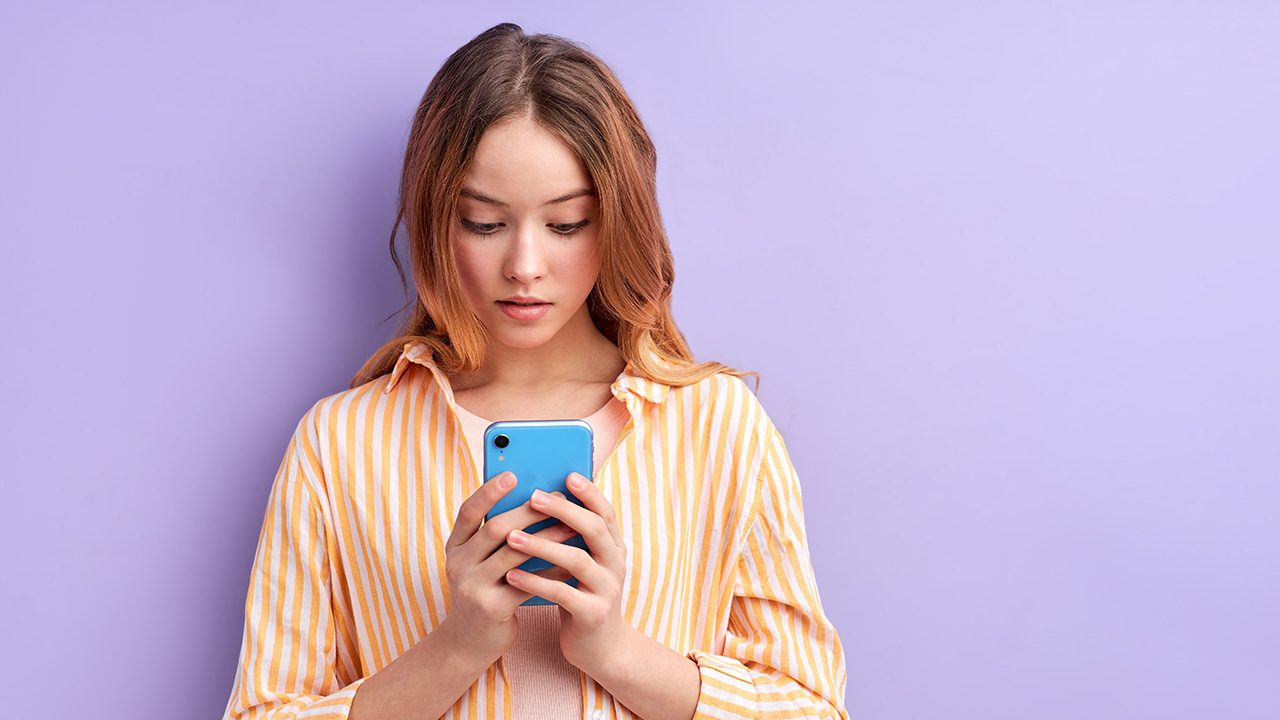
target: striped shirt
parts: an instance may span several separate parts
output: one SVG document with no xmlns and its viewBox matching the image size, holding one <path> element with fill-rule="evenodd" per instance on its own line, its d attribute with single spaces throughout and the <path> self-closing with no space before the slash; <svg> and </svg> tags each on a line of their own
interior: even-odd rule
<svg viewBox="0 0 1280 720">
<path fill-rule="evenodd" d="M 461 503 L 481 486 L 478 463 L 466 445 L 451 388 L 425 346 L 410 343 L 390 374 L 320 401 L 305 415 L 290 443 L 273 486 L 251 576 L 240 660 L 225 718 L 345 718 L 362 679 L 380 670 L 439 625 L 449 608 L 444 549 Z M 821 609 L 805 538 L 799 485 L 781 438 L 744 382 L 721 374 L 686 387 L 670 386 L 636 375 L 628 366 L 611 387 L 631 415 L 619 441 L 597 476 L 597 485 L 615 509 L 628 552 L 622 613 L 628 623 L 697 663 L 702 683 L 695 718 L 844 717 L 845 663 L 839 638 Z M 446 712 L 447 718 L 512 718 L 512 689 L 498 660 Z M 583 718 L 635 718 L 586 674 L 582 675 Z"/>
</svg>

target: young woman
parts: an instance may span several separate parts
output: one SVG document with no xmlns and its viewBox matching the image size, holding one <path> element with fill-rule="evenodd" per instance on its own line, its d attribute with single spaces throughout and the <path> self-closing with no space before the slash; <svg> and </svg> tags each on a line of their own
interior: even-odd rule
<svg viewBox="0 0 1280 720">
<path fill-rule="evenodd" d="M 321 401 L 302 419 L 275 481 L 252 574 L 240 663 L 227 712 L 229 718 L 613 718 L 847 717 L 843 705 L 845 670 L 840 641 L 821 609 L 806 546 L 798 483 L 780 437 L 737 373 L 720 364 L 695 362 L 670 313 L 673 263 L 656 202 L 654 149 L 632 104 L 607 66 L 570 42 L 500 24 L 451 55 L 432 82 L 415 117 L 405 160 L 397 224 L 406 224 L 416 296 L 399 337 L 372 358 L 348 391 Z M 595 483 L 572 474 L 567 487 L 584 505 L 545 493 L 486 522 L 484 516 L 517 482 L 510 473 L 480 481 L 480 437 L 492 420 L 585 418 L 595 432 Z M 532 574 L 516 568 L 532 556 L 550 561 L 553 569 Z M 560 522 L 532 535 L 520 530 L 549 517 Z M 578 533 L 586 540 L 586 552 L 561 543 Z M 556 605 L 521 606 L 536 593 Z"/>
</svg>

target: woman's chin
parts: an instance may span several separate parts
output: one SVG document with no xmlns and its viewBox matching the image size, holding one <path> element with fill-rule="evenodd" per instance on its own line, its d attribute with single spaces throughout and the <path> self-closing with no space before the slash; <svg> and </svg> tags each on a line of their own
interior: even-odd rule
<svg viewBox="0 0 1280 720">
<path fill-rule="evenodd" d="M 510 319 L 504 316 L 493 318 L 486 326 L 490 343 L 507 349 L 521 351 L 533 351 L 553 346 L 559 351 L 572 352 L 576 343 L 589 342 L 589 336 L 594 327 L 589 315 L 585 315 L 580 319 L 575 316 L 567 322 L 555 322 L 560 318 L 544 316 L 532 321 L 519 321 Z"/>
<path fill-rule="evenodd" d="M 490 342 L 506 349 L 520 351 L 533 351 L 544 347 L 555 340 L 557 333 L 552 333 L 540 328 L 523 328 L 516 331 L 503 331 L 497 332 L 489 331 Z"/>
</svg>

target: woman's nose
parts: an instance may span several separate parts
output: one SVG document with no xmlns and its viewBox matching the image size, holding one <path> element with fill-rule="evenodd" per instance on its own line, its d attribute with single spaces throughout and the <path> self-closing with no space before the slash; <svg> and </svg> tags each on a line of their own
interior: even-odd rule
<svg viewBox="0 0 1280 720">
<path fill-rule="evenodd" d="M 521 227 L 516 234 L 507 257 L 505 273 L 508 278 L 523 284 L 529 284 L 543 277 L 546 273 L 546 256 L 534 228 Z"/>
</svg>

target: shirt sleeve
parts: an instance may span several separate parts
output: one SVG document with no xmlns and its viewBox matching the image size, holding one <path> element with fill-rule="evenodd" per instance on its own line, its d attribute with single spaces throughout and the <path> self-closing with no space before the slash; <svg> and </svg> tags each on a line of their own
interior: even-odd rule
<svg viewBox="0 0 1280 720">
<path fill-rule="evenodd" d="M 735 569 L 735 587 L 722 655 L 694 650 L 689 656 L 697 662 L 702 683 L 694 720 L 753 718 L 848 718 L 844 702 L 846 674 L 843 651 L 837 633 L 822 611 L 807 548 L 798 480 L 778 432 L 770 426 L 770 438 L 760 472 L 756 510 Z"/>
<path fill-rule="evenodd" d="M 335 666 L 337 641 L 332 607 L 329 563 L 326 548 L 326 522 L 310 479 L 318 477 L 308 449 L 308 423 L 305 419 L 292 439 L 273 486 L 255 558 L 245 608 L 246 622 L 235 680 L 224 718 L 230 720 L 305 718 L 316 720 L 347 718 L 360 678 L 344 682 Z"/>
</svg>

